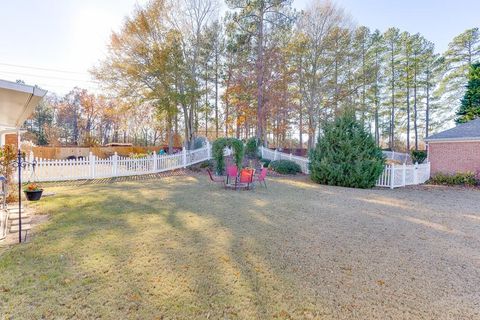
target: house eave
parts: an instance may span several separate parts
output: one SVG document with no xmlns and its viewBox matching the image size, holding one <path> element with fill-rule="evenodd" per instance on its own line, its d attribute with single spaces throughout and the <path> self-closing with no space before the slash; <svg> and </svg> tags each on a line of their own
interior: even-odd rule
<svg viewBox="0 0 480 320">
<path fill-rule="evenodd" d="M 428 143 L 432 143 L 449 142 L 480 142 L 480 137 L 464 137 L 460 138 L 433 138 L 431 139 L 427 138 L 424 140 Z"/>
</svg>

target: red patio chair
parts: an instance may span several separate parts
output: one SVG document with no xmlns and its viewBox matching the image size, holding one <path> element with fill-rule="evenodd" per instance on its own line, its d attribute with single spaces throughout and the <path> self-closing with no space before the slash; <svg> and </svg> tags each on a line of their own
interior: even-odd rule
<svg viewBox="0 0 480 320">
<path fill-rule="evenodd" d="M 253 184 L 253 179 L 255 170 L 253 169 L 245 169 L 241 170 L 239 181 L 241 187 L 245 187 L 246 189 L 250 189 L 251 184 Z"/>
<path fill-rule="evenodd" d="M 223 183 L 221 184 L 225 185 L 225 181 L 223 177 L 214 176 L 209 168 L 208 170 L 207 168 L 207 171 L 209 175 L 210 180 L 213 182 L 218 183 Z"/>
<path fill-rule="evenodd" d="M 226 184 L 229 185 L 236 184 L 237 182 L 238 170 L 237 166 L 233 165 L 229 165 L 231 166 L 227 166 L 226 172 L 227 172 Z"/>
<path fill-rule="evenodd" d="M 260 185 L 263 181 L 263 183 L 266 189 L 267 188 L 266 181 L 265 179 L 267 175 L 267 168 L 262 168 L 260 174 L 256 177 L 255 181 L 259 183 Z"/>
</svg>

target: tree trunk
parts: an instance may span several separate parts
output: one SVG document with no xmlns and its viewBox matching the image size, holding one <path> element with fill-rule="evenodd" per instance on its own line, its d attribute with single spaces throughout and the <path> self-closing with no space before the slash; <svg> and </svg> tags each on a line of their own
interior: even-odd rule
<svg viewBox="0 0 480 320">
<path fill-rule="evenodd" d="M 430 76 L 428 72 L 427 74 L 426 93 L 426 118 L 425 131 L 425 135 L 428 139 L 429 135 L 429 131 L 430 113 Z"/>
<path fill-rule="evenodd" d="M 174 121 L 175 121 L 174 124 L 174 133 L 177 134 L 178 134 L 178 114 L 176 111 Z"/>
<path fill-rule="evenodd" d="M 417 64 L 416 59 L 415 57 L 414 77 L 414 126 L 415 146 L 415 150 L 418 151 L 418 125 L 417 118 L 418 114 L 417 109 Z"/>
<path fill-rule="evenodd" d="M 208 65 L 206 62 L 205 68 L 206 72 L 205 77 L 205 136 L 207 140 L 208 138 Z"/>
<path fill-rule="evenodd" d="M 375 110 L 374 121 L 375 129 L 374 127 L 375 133 L 375 141 L 377 146 L 380 146 L 380 141 L 379 120 L 379 84 L 378 86 L 379 80 L 379 55 L 378 48 L 375 52 L 375 79 L 374 98 Z"/>
<path fill-rule="evenodd" d="M 299 118 L 299 148 L 302 149 L 303 149 L 303 117 L 302 106 L 300 103 Z"/>
<path fill-rule="evenodd" d="M 314 118 L 313 114 L 310 113 L 308 116 L 308 149 L 313 149 L 314 147 L 315 128 Z"/>
<path fill-rule="evenodd" d="M 407 139 L 406 144 L 407 148 L 407 152 L 409 152 L 410 148 L 410 87 L 409 76 L 410 78 L 409 71 L 409 65 L 408 61 L 409 57 L 407 55 L 407 65 L 406 84 L 406 92 L 407 112 L 407 135 L 406 133 Z"/>
<path fill-rule="evenodd" d="M 173 152 L 173 138 L 172 121 L 171 117 L 169 114 L 167 122 L 168 138 L 168 154 L 172 154 Z"/>
<path fill-rule="evenodd" d="M 392 75 L 391 84 L 391 105 L 390 126 L 390 136 L 389 147 L 393 152 L 394 148 L 394 141 L 395 119 L 395 67 L 394 62 L 395 64 L 394 51 L 394 45 L 392 40 L 391 47 L 391 71 Z"/>
<path fill-rule="evenodd" d="M 219 55 L 217 47 L 215 54 L 215 136 L 218 140 L 219 132 L 219 126 L 218 107 L 218 53 Z"/>
<path fill-rule="evenodd" d="M 365 39 L 362 44 L 362 76 L 363 80 L 362 101 L 362 123 L 366 122 L 364 120 L 367 107 L 366 106 L 366 88 L 367 86 L 366 81 L 367 83 L 366 76 L 366 58 Z"/>
<path fill-rule="evenodd" d="M 259 19 L 257 27 L 258 28 L 257 49 L 256 69 L 257 95 L 257 136 L 261 141 L 265 141 L 266 137 L 264 134 L 263 96 L 264 76 L 264 58 L 263 54 L 264 50 L 264 9 L 265 5 L 262 0 L 261 5 L 259 12 Z"/>
</svg>

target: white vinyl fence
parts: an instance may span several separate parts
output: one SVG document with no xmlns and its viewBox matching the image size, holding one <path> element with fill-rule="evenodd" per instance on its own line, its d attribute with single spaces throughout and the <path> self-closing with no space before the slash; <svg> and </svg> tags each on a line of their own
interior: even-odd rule
<svg viewBox="0 0 480 320">
<path fill-rule="evenodd" d="M 277 160 L 290 160 L 298 164 L 300 167 L 303 173 L 308 174 L 309 172 L 309 162 L 308 158 L 296 156 L 289 154 L 283 153 L 276 150 L 272 150 L 261 146 L 259 149 L 261 154 L 262 158 L 274 161 Z"/>
<path fill-rule="evenodd" d="M 376 186 L 383 187 L 388 187 L 392 189 L 398 187 L 403 187 L 409 185 L 416 185 L 424 183 L 430 178 L 430 163 L 424 163 L 426 164 L 400 165 L 386 165 L 384 170 L 382 174 L 378 180 Z"/>
<path fill-rule="evenodd" d="M 83 159 L 61 160 L 34 158 L 32 152 L 29 156 L 29 162 L 36 160 L 36 165 L 34 171 L 31 165 L 22 170 L 22 179 L 24 182 L 33 181 L 56 181 L 107 178 L 157 173 L 182 168 L 207 160 L 211 159 L 211 147 L 208 143 L 204 148 L 188 151 L 184 149 L 181 153 L 170 155 L 158 155 L 154 153 L 150 156 L 142 158 L 121 157 L 116 154 L 108 158 L 103 159 L 97 157 L 90 153 L 89 157 Z"/>
<path fill-rule="evenodd" d="M 420 164 L 405 164 L 411 162 L 410 155 L 396 152 L 383 152 L 387 159 L 399 161 L 405 163 L 402 165 L 386 165 L 382 174 L 375 185 L 381 187 L 387 187 L 391 188 L 402 187 L 409 185 L 416 185 L 424 183 L 430 178 L 430 163 Z M 300 165 L 303 173 L 308 174 L 308 165 L 309 161 L 308 158 L 295 156 L 266 148 L 260 146 L 260 150 L 262 158 L 272 160 L 290 160 Z"/>
<path fill-rule="evenodd" d="M 412 160 L 410 154 L 406 153 L 401 153 L 393 151 L 383 151 L 383 153 L 387 159 L 393 160 L 403 164 L 412 164 Z"/>
<path fill-rule="evenodd" d="M 142 158 L 121 157 L 116 154 L 106 159 L 99 158 L 90 153 L 89 157 L 83 159 L 61 160 L 35 158 L 32 153 L 28 156 L 30 162 L 37 161 L 34 172 L 31 165 L 22 170 L 22 178 L 23 182 L 34 181 L 39 182 L 107 178 L 158 173 L 186 167 L 204 161 L 211 159 L 211 147 L 208 142 L 205 147 L 192 151 L 184 150 L 180 153 L 169 155 L 158 155 L 154 153 L 150 156 Z M 384 170 L 376 185 L 382 187 L 393 188 L 424 183 L 430 176 L 430 164 L 404 164 L 409 161 L 409 155 L 391 152 L 385 152 L 386 158 L 393 157 L 398 161 L 403 161 L 404 165 L 386 165 Z M 309 174 L 309 162 L 308 158 L 296 156 L 265 148 L 260 146 L 260 151 L 262 158 L 272 160 L 291 160 L 299 165 L 303 173 Z"/>
</svg>

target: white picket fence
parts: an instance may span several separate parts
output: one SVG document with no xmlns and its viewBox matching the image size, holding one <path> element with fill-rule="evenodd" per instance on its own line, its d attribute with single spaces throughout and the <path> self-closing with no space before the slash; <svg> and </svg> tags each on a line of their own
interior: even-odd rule
<svg viewBox="0 0 480 320">
<path fill-rule="evenodd" d="M 430 163 L 421 164 L 417 164 L 409 165 L 405 164 L 401 165 L 386 165 L 384 170 L 382 174 L 378 180 L 376 186 L 393 188 L 402 187 L 409 185 L 416 185 L 424 183 L 430 178 Z"/>
<path fill-rule="evenodd" d="M 389 152 L 387 151 L 383 153 L 387 159 L 395 160 L 403 163 L 403 165 L 386 165 L 382 174 L 378 180 L 375 186 L 392 188 L 403 187 L 409 185 L 416 185 L 424 183 L 430 178 L 430 163 L 420 164 L 406 164 L 411 161 L 410 155 L 396 152 Z M 260 146 L 260 151 L 262 158 L 272 160 L 290 160 L 300 165 L 303 173 L 308 174 L 308 166 L 309 162 L 308 158 L 295 156 L 266 148 Z"/>
<path fill-rule="evenodd" d="M 290 154 L 279 152 L 276 149 L 274 150 L 269 149 L 262 146 L 259 149 L 262 158 L 274 161 L 277 160 L 289 160 L 294 162 L 298 164 L 300 167 L 303 173 L 308 174 L 309 172 L 309 162 L 308 158 L 296 156 Z"/>
<path fill-rule="evenodd" d="M 186 167 L 204 161 L 211 159 L 211 147 L 208 142 L 206 147 L 191 151 L 184 149 L 179 153 L 171 155 L 159 155 L 155 154 L 142 158 L 121 157 L 116 154 L 108 158 L 98 158 L 91 153 L 87 158 L 82 159 L 62 160 L 35 158 L 32 152 L 28 157 L 29 162 L 36 161 L 35 171 L 31 165 L 22 170 L 22 178 L 23 182 L 34 181 L 40 182 L 107 178 L 158 173 Z M 405 154 L 385 152 L 386 157 L 393 156 L 398 161 L 404 160 L 404 165 L 386 165 L 384 170 L 376 185 L 380 187 L 386 187 L 393 188 L 424 183 L 430 176 L 430 163 L 408 165 L 409 158 Z M 309 174 L 309 162 L 308 158 L 288 154 L 266 148 L 260 147 L 261 158 L 272 160 L 291 160 L 299 165 L 303 173 Z M 230 153 L 227 148 L 226 154 Z M 19 176 L 15 173 L 14 177 Z"/>
<path fill-rule="evenodd" d="M 154 153 L 150 156 L 142 158 L 134 158 L 118 156 L 116 153 L 110 157 L 104 159 L 96 157 L 92 153 L 86 158 L 82 159 L 62 160 L 35 158 L 32 152 L 28 158 L 31 163 L 34 159 L 36 163 L 34 170 L 32 166 L 27 166 L 22 172 L 22 178 L 23 182 L 32 181 L 40 182 L 107 178 L 157 173 L 182 168 L 207 160 L 211 159 L 211 146 L 208 144 L 203 148 L 190 151 L 183 149 L 181 153 L 170 155 L 158 155 Z"/>
</svg>

